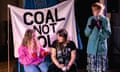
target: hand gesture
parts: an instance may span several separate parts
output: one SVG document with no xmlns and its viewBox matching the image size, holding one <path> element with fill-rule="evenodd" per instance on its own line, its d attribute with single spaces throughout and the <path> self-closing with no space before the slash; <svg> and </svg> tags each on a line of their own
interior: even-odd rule
<svg viewBox="0 0 120 72">
<path fill-rule="evenodd" d="M 95 19 L 92 19 L 91 23 L 88 27 L 91 29 L 93 29 L 95 26 L 97 22 Z"/>
<path fill-rule="evenodd" d="M 91 23 L 88 27 L 91 29 L 92 29 L 96 26 L 98 29 L 99 31 L 102 27 L 102 22 L 103 21 L 99 20 L 92 19 Z"/>
<path fill-rule="evenodd" d="M 64 64 L 59 64 L 56 66 L 60 69 L 62 69 L 64 66 Z"/>
<path fill-rule="evenodd" d="M 37 53 L 35 52 L 33 52 L 32 55 L 33 58 L 36 58 L 37 57 Z"/>
<path fill-rule="evenodd" d="M 67 70 L 70 70 L 70 67 L 72 66 L 68 65 L 66 67 Z"/>
<path fill-rule="evenodd" d="M 96 24 L 96 26 L 98 29 L 99 31 L 102 27 L 102 21 L 100 20 L 98 20 Z"/>
</svg>

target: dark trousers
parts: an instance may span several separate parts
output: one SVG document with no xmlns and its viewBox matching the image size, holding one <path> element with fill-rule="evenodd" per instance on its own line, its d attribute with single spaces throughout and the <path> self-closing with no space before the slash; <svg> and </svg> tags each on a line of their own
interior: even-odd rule
<svg viewBox="0 0 120 72">
<path fill-rule="evenodd" d="M 48 69 L 48 72 L 77 72 L 76 65 L 73 64 L 71 67 L 69 71 L 63 71 L 56 66 L 55 64 L 51 64 Z"/>
</svg>

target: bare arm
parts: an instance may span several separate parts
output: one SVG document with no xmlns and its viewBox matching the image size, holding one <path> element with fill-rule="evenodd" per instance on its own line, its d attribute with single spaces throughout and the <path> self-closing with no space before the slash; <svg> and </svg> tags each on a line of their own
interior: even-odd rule
<svg viewBox="0 0 120 72">
<path fill-rule="evenodd" d="M 57 67 L 61 69 L 62 68 L 65 66 L 63 64 L 59 64 L 59 63 L 56 58 L 56 50 L 57 49 L 53 48 L 51 50 L 51 58 L 53 62 Z"/>
<path fill-rule="evenodd" d="M 68 71 L 72 65 L 75 61 L 76 57 L 76 50 L 73 50 L 71 53 L 71 58 L 67 66 Z"/>
</svg>

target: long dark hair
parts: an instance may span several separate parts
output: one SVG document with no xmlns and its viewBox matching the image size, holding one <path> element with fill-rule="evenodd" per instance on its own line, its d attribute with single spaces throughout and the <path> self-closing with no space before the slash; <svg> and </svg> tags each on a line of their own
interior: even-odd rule
<svg viewBox="0 0 120 72">
<path fill-rule="evenodd" d="M 61 29 L 57 31 L 57 35 L 59 35 L 59 36 L 64 38 L 64 42 L 60 43 L 57 41 L 57 45 L 58 49 L 62 49 L 61 50 L 65 48 L 64 44 L 67 42 L 68 33 L 64 28 L 62 29 Z"/>
<path fill-rule="evenodd" d="M 57 33 L 59 36 L 63 37 L 65 41 L 67 40 L 68 32 L 67 33 L 66 29 L 63 28 L 63 29 L 58 30 Z"/>
</svg>

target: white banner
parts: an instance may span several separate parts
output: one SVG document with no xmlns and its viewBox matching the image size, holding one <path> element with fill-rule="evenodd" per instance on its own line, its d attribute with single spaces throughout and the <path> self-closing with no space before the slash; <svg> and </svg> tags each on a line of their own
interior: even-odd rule
<svg viewBox="0 0 120 72">
<path fill-rule="evenodd" d="M 14 43 L 14 56 L 17 57 L 18 57 L 18 49 L 21 44 L 24 34 L 26 30 L 26 29 L 31 28 L 29 29 L 34 29 L 36 32 L 38 38 L 40 42 L 45 48 L 50 46 L 55 39 L 56 39 L 56 35 L 55 35 L 58 30 L 62 28 L 65 28 L 68 32 L 69 39 L 74 41 L 77 47 L 78 47 L 76 31 L 75 17 L 74 14 L 74 0 L 68 0 L 66 1 L 65 1 L 61 3 L 51 7 L 42 9 L 24 9 L 20 8 L 10 5 L 8 5 L 8 8 L 10 8 L 10 10 L 12 22 L 13 37 Z"/>
</svg>

